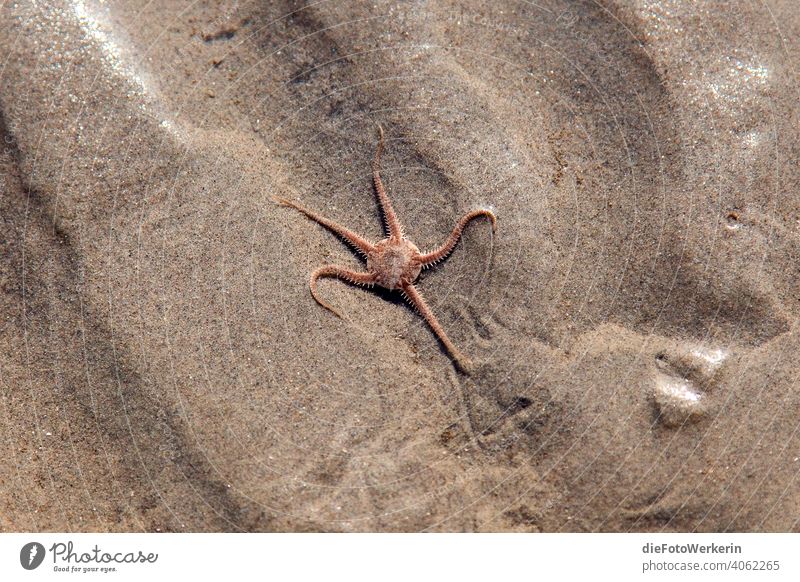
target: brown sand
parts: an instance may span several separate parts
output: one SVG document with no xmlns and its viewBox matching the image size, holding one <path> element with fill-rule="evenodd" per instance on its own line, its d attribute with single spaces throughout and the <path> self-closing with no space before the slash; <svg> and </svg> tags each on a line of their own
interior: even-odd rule
<svg viewBox="0 0 800 582">
<path fill-rule="evenodd" d="M 206 531 L 231 530 L 800 531 L 800 194 L 797 47 L 800 19 L 795 0 L 735 1 L 626 0 L 514 2 L 318 2 L 308 9 L 293 1 L 217 3 L 56 1 L 3 3 L 0 9 L 0 315 L 0 530 Z M 310 270 L 329 261 L 358 268 L 359 260 L 326 231 L 269 201 L 274 194 L 298 200 L 376 240 L 381 232 L 369 176 L 377 122 L 387 129 L 384 180 L 412 240 L 426 249 L 441 241 L 462 212 L 491 203 L 500 219 L 494 240 L 484 224 L 473 225 L 452 257 L 419 283 L 454 342 L 478 363 L 471 377 L 457 373 L 421 319 L 395 298 L 325 280 L 321 292 L 347 315 L 340 321 L 314 303 L 306 288 Z"/>
</svg>

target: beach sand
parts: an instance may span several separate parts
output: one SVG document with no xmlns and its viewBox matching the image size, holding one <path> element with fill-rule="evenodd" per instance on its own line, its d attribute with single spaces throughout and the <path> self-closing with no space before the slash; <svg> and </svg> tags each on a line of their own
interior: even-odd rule
<svg viewBox="0 0 800 582">
<path fill-rule="evenodd" d="M 800 16 L 795 0 L 682 2 L 673 0 L 394 2 L 214 2 L 57 0 L 43 4 L 4 2 L 0 8 L 0 422 L 0 531 L 800 531 L 800 197 L 798 87 Z M 463 213 L 489 204 L 498 216 L 497 232 L 476 220 L 448 261 L 422 275 L 419 286 L 454 343 L 476 363 L 470 375 L 458 372 L 423 320 L 398 297 L 324 279 L 320 293 L 345 315 L 341 320 L 315 303 L 307 289 L 310 271 L 329 262 L 363 270 L 363 263 L 328 231 L 272 201 L 274 195 L 296 200 L 376 241 L 383 236 L 370 177 L 378 123 L 387 133 L 382 176 L 409 238 L 425 250 L 440 244 Z"/>
</svg>

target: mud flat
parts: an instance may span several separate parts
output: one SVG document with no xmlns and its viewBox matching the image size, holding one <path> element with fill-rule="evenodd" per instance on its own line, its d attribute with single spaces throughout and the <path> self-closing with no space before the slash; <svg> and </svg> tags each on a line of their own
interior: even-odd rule
<svg viewBox="0 0 800 582">
<path fill-rule="evenodd" d="M 0 531 L 97 531 L 798 531 L 800 511 L 800 191 L 797 56 L 800 16 L 792 0 L 761 3 L 644 1 L 566 2 L 319 2 L 305 8 L 290 2 L 238 2 L 233 9 L 174 2 L 4 4 L 0 10 L 0 434 Z M 382 230 L 369 177 L 377 123 L 387 131 L 382 176 L 411 239 L 422 248 L 440 243 L 463 212 L 489 204 L 499 216 L 497 234 L 472 225 L 447 263 L 424 273 L 419 286 L 455 344 L 476 363 L 470 375 L 457 372 L 423 321 L 399 299 L 327 280 L 319 288 L 343 320 L 320 308 L 308 293 L 308 274 L 323 263 L 362 268 L 360 260 L 326 231 L 272 203 L 273 195 L 296 200 L 376 241 Z"/>
</svg>

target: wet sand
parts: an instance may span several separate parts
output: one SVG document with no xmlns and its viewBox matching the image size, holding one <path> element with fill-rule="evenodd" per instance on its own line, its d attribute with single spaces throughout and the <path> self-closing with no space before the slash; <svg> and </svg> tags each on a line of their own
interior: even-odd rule
<svg viewBox="0 0 800 582">
<path fill-rule="evenodd" d="M 0 434 L 0 531 L 800 531 L 800 197 L 798 87 L 800 12 L 792 0 L 749 2 L 644 0 L 589 2 L 320 2 L 160 3 L 59 0 L 40 6 L 5 3 L 0 8 Z M 273 195 L 297 200 L 374 241 L 383 235 L 369 173 L 379 123 L 387 134 L 382 176 L 409 237 L 423 250 L 438 245 L 467 210 L 491 204 L 498 216 L 497 234 L 476 221 L 448 261 L 422 275 L 419 286 L 454 343 L 476 363 L 470 375 L 458 372 L 421 318 L 396 297 L 325 279 L 319 291 L 345 315 L 340 320 L 314 303 L 307 288 L 310 271 L 328 262 L 363 270 L 363 262 L 329 232 L 272 201 Z"/>
</svg>

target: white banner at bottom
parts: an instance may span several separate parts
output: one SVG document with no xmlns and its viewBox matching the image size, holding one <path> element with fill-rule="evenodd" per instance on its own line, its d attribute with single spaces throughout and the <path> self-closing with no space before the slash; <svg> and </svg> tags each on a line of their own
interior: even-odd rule
<svg viewBox="0 0 800 582">
<path fill-rule="evenodd" d="M 395 580 L 500 580 L 511 576 L 520 580 L 558 579 L 563 576 L 580 576 L 584 579 L 612 576 L 614 580 L 800 580 L 798 561 L 800 534 L 83 534 L 15 534 L 0 534 L 0 580 L 149 580 L 177 580 L 192 576 L 249 580 L 345 580 L 349 582 Z"/>
</svg>

